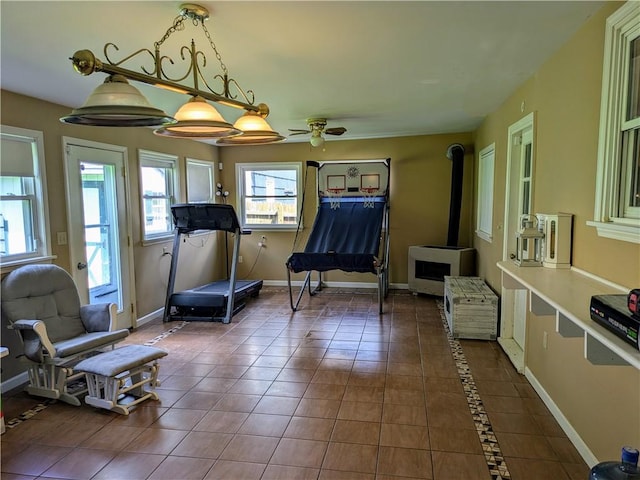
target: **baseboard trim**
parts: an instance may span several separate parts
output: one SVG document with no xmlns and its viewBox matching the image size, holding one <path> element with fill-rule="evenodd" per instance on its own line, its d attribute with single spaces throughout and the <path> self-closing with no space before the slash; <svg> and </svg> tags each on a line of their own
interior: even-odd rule
<svg viewBox="0 0 640 480">
<path fill-rule="evenodd" d="M 555 403 L 528 367 L 525 367 L 525 376 L 529 381 L 534 389 L 538 394 L 569 439 L 575 447 L 586 463 L 590 468 L 599 463 L 597 459 L 564 415 L 560 409 Z"/>
<path fill-rule="evenodd" d="M 377 289 L 378 287 L 377 282 L 333 282 L 331 281 L 327 282 L 323 281 L 323 287 L 344 288 Z M 263 286 L 282 287 L 287 287 L 288 285 L 287 281 L 283 280 L 263 280 Z M 389 286 L 390 289 L 404 290 L 408 290 L 408 284 L 404 284 L 396 283 L 398 284 L 391 283 Z M 300 287 L 303 285 L 303 281 L 299 280 L 297 281 L 291 281 L 291 286 Z M 317 283 L 317 279 L 312 281 L 312 287 Z"/>
<path fill-rule="evenodd" d="M 143 326 L 145 324 L 163 315 L 164 309 L 165 308 L 159 308 L 157 310 L 137 319 L 136 326 L 137 327 Z"/>
<path fill-rule="evenodd" d="M 333 282 L 323 282 L 323 286 L 327 287 L 340 288 L 378 289 L 377 282 Z M 149 322 L 163 315 L 164 308 L 160 308 L 137 319 L 136 323 L 136 327 L 140 327 Z M 288 285 L 287 280 L 263 280 L 263 286 L 280 287 L 287 287 Z M 390 283 L 389 288 L 397 290 L 408 290 L 408 283 Z M 299 287 L 303 286 L 303 281 L 291 281 L 292 286 Z"/>
<path fill-rule="evenodd" d="M 4 393 L 19 387 L 29 382 L 28 372 L 25 371 L 13 377 L 8 379 L 0 384 L 0 393 Z"/>
</svg>

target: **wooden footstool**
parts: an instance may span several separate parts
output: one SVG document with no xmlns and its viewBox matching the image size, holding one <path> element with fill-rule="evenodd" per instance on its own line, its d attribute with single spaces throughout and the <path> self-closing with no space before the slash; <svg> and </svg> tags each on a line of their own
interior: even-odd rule
<svg viewBox="0 0 640 480">
<path fill-rule="evenodd" d="M 88 394 L 85 398 L 86 403 L 93 406 L 113 411 L 128 416 L 131 407 L 147 399 L 159 400 L 157 393 L 145 390 L 143 387 L 148 384 L 153 388 L 159 385 L 157 378 L 159 367 L 157 363 L 158 359 L 167 355 L 165 351 L 152 347 L 141 345 L 130 345 L 100 354 L 81 361 L 75 366 L 74 370 L 85 372 L 87 382 Z"/>
</svg>

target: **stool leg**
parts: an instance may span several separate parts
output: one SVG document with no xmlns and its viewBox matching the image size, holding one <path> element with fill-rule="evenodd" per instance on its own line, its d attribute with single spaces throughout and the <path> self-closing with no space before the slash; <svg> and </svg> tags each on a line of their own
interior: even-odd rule
<svg viewBox="0 0 640 480">
<path fill-rule="evenodd" d="M 131 375 L 131 380 L 133 385 L 138 385 L 128 392 L 136 398 L 139 398 L 145 395 L 144 385 L 143 380 L 143 370 L 139 370 Z"/>
</svg>

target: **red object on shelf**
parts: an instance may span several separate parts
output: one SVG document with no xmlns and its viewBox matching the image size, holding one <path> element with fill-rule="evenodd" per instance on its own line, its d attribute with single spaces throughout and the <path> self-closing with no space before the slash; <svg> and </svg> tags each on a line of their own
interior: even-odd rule
<svg viewBox="0 0 640 480">
<path fill-rule="evenodd" d="M 636 316 L 640 316 L 640 289 L 634 289 L 629 292 L 628 297 L 628 307 L 632 314 Z"/>
</svg>

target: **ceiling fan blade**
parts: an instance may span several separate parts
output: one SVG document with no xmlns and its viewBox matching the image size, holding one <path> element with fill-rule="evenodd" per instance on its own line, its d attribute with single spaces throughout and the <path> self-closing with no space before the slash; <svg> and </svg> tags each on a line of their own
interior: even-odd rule
<svg viewBox="0 0 640 480">
<path fill-rule="evenodd" d="M 324 133 L 331 135 L 340 135 L 344 134 L 347 130 L 343 127 L 335 127 L 333 128 L 328 128 L 324 130 Z"/>
<path fill-rule="evenodd" d="M 290 133 L 291 131 L 290 135 L 295 135 L 308 134 L 312 132 L 310 130 L 298 129 L 289 129 Z"/>
</svg>

